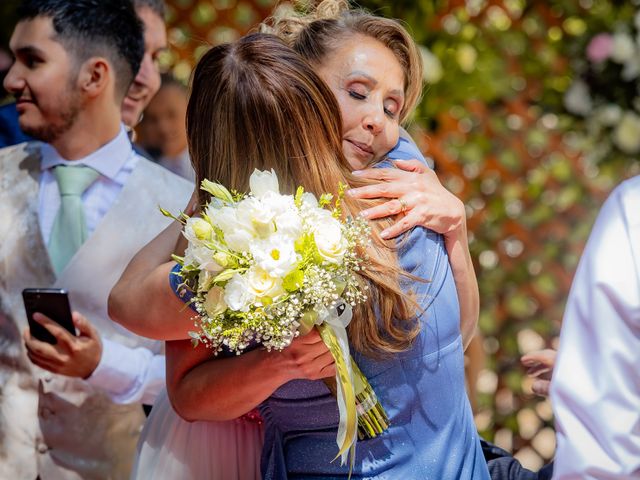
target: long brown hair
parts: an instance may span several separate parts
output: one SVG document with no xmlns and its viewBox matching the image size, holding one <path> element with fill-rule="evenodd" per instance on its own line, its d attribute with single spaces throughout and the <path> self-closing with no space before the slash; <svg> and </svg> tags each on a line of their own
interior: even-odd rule
<svg viewBox="0 0 640 480">
<path fill-rule="evenodd" d="M 353 186 L 361 186 L 364 182 L 351 174 L 351 168 L 342 152 L 340 110 L 333 94 L 307 61 L 273 35 L 252 34 L 234 43 L 214 47 L 201 58 L 193 74 L 191 95 L 187 111 L 187 129 L 190 152 L 198 183 L 207 178 L 239 191 L 248 191 L 248 178 L 254 169 L 273 169 L 277 172 L 282 191 L 291 193 L 298 184 L 317 194 L 328 192 L 336 194 L 340 182 Z M 379 237 L 380 225 L 373 225 L 374 246 L 369 251 L 370 262 L 360 276 L 370 287 L 371 301 L 357 308 L 349 330 L 350 338 L 356 350 L 372 354 L 405 350 L 418 332 L 414 309 L 399 287 L 399 277 L 402 273 L 393 250 Z M 344 214 L 353 216 L 372 203 L 346 197 L 343 203 Z M 208 200 L 206 192 L 200 191 L 201 204 Z"/>
<path fill-rule="evenodd" d="M 351 9 L 347 0 L 322 0 L 315 8 L 303 9 L 310 2 L 294 1 L 299 10 L 286 9 L 283 4 L 275 14 L 260 25 L 260 31 L 277 35 L 313 65 L 318 67 L 339 46 L 347 39 L 356 35 L 368 36 L 378 41 L 389 49 L 397 59 L 404 73 L 405 79 L 405 102 L 400 113 L 400 122 L 404 124 L 416 106 L 422 94 L 423 66 L 421 54 L 414 40 L 401 23 L 396 20 L 376 16 L 362 9 Z"/>
</svg>

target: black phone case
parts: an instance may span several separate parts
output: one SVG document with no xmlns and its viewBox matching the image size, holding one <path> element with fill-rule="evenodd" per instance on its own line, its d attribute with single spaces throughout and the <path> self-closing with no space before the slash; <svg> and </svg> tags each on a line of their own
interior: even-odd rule
<svg viewBox="0 0 640 480">
<path fill-rule="evenodd" d="M 75 327 L 73 323 L 70 305 L 67 291 L 60 289 L 31 288 L 24 289 L 22 293 L 29 326 L 31 334 L 34 338 L 48 343 L 55 344 L 57 340 L 47 330 L 32 318 L 34 313 L 39 312 L 45 315 L 58 323 L 75 337 Z"/>
</svg>

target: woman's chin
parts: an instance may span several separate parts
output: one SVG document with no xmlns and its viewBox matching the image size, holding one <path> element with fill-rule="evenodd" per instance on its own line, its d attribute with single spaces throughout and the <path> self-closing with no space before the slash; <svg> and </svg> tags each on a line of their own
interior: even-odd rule
<svg viewBox="0 0 640 480">
<path fill-rule="evenodd" d="M 348 162 L 352 169 L 357 170 L 364 169 L 376 162 L 374 154 L 364 151 L 349 141 L 345 140 L 343 143 L 343 152 Z"/>
</svg>

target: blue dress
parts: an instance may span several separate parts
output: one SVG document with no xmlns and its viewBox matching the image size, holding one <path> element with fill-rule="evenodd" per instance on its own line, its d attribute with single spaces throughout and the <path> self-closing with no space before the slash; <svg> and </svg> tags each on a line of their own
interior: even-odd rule
<svg viewBox="0 0 640 480">
<path fill-rule="evenodd" d="M 442 235 L 422 228 L 413 228 L 399 243 L 398 257 L 402 269 L 429 282 L 405 281 L 403 287 L 413 292 L 423 311 L 420 317 L 421 332 L 409 350 L 380 360 L 374 360 L 353 352 L 354 358 L 372 386 L 390 418 L 391 426 L 385 433 L 374 439 L 358 441 L 352 478 L 374 478 L 395 480 L 434 479 L 485 479 L 489 477 L 465 388 L 463 349 L 459 326 L 459 305 L 453 277 Z M 266 480 L 348 478 L 348 468 L 333 460 L 337 453 L 336 436 L 338 420 L 337 402 L 322 381 L 294 380 L 280 387 L 259 407 L 265 422 L 265 440 L 262 458 L 262 473 Z M 393 158 L 424 158 L 412 143 L 403 138 L 389 156 Z"/>
</svg>

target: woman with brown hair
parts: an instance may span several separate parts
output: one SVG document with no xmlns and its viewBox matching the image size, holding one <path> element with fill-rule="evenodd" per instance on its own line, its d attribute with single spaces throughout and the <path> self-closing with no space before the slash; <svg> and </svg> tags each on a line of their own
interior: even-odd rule
<svg viewBox="0 0 640 480">
<path fill-rule="evenodd" d="M 353 472 L 356 477 L 425 478 L 488 478 L 464 386 L 463 350 L 455 285 L 443 246 L 430 245 L 425 229 L 414 229 L 398 244 L 384 240 L 380 232 L 392 222 L 388 220 L 372 224 L 373 246 L 369 253 L 370 263 L 361 278 L 371 289 L 370 301 L 356 309 L 348 331 L 353 354 L 391 418 L 391 426 L 382 436 L 359 442 Z M 343 153 L 344 137 L 339 106 L 331 91 L 306 61 L 272 36 L 256 35 L 214 48 L 202 57 L 195 71 L 187 122 L 190 149 L 198 180 L 212 178 L 235 190 L 244 191 L 253 168 L 276 170 L 284 192 L 302 184 L 308 192 L 335 192 L 340 181 L 356 187 L 372 184 L 365 177 L 351 174 L 354 165 Z M 317 380 L 335 375 L 332 358 L 315 330 L 279 353 L 256 349 L 237 357 L 215 357 L 205 348 L 195 348 L 176 332 L 167 346 L 167 382 L 172 405 L 184 419 L 220 422 L 197 424 L 210 426 L 212 436 L 224 437 L 224 428 L 229 440 L 216 445 L 224 450 L 207 451 L 207 435 L 163 438 L 152 427 L 163 422 L 163 411 L 152 412 L 144 443 L 154 449 L 162 442 L 163 453 L 181 451 L 183 470 L 170 473 L 181 477 L 252 478 L 257 472 L 241 472 L 243 445 L 237 445 L 231 454 L 229 444 L 239 439 L 232 420 L 259 406 L 265 422 L 265 445 L 262 455 L 263 478 L 322 478 L 348 476 L 348 467 L 331 461 L 336 453 L 337 405 L 324 383 Z M 114 293 L 126 311 L 132 292 L 138 306 L 131 305 L 142 323 L 166 318 L 169 311 L 175 330 L 192 328 L 192 313 L 180 309 L 182 303 L 168 283 L 171 262 L 139 276 L 126 274 Z M 130 264 L 132 271 L 153 263 L 175 244 L 177 226 L 160 236 Z M 401 92 L 394 107 L 383 94 L 383 110 L 401 112 L 405 93 L 403 70 L 398 66 L 390 77 L 376 80 L 385 92 Z M 353 215 L 378 203 L 349 197 L 343 202 L 346 215 Z M 147 461 L 139 463 L 137 474 L 145 478 L 157 464 Z M 372 126 L 377 135 L 389 133 L 389 125 L 384 122 Z M 424 261 L 425 253 L 435 256 L 435 266 Z M 379 147 L 371 145 L 366 147 L 376 156 Z M 218 465 L 208 465 L 211 457 L 218 460 Z M 208 199 L 201 191 L 200 204 Z M 229 466 L 232 473 L 220 473 Z"/>
<path fill-rule="evenodd" d="M 409 135 L 400 126 L 407 123 L 422 94 L 423 67 L 418 47 L 405 28 L 397 21 L 372 15 L 365 11 L 350 9 L 347 0 L 323 0 L 314 8 L 304 11 L 281 10 L 261 25 L 261 31 L 277 35 L 307 60 L 332 90 L 339 103 L 343 122 L 342 143 L 345 157 L 361 177 L 382 182 L 350 190 L 352 197 L 364 199 L 392 199 L 360 213 L 369 219 L 397 216 L 395 223 L 380 233 L 386 239 L 395 237 L 416 226 L 424 226 L 433 244 L 445 247 L 452 268 L 460 303 L 460 326 L 465 348 L 474 335 L 479 313 L 479 297 L 477 283 L 469 250 L 464 206 L 460 200 L 444 188 Z M 387 160 L 386 168 L 381 168 L 381 160 Z M 427 260 L 435 261 L 436 256 L 430 255 Z"/>
</svg>

